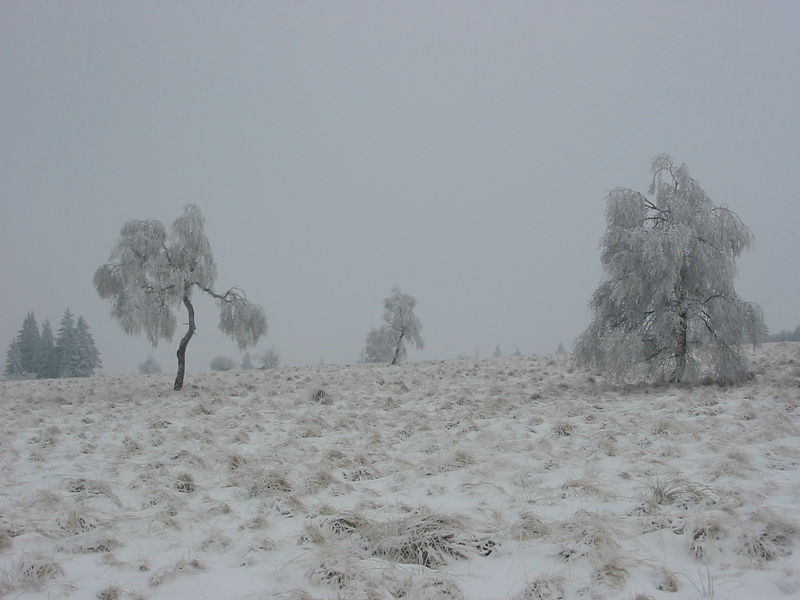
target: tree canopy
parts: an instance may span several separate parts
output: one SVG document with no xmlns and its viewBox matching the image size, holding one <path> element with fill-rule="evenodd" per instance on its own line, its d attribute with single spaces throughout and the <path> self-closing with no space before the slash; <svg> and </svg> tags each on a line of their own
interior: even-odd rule
<svg viewBox="0 0 800 600">
<path fill-rule="evenodd" d="M 161 222 L 154 220 L 132 220 L 123 225 L 119 239 L 111 251 L 110 262 L 99 267 L 95 273 L 94 283 L 100 297 L 112 303 L 112 315 L 117 319 L 125 333 L 134 335 L 143 333 L 154 346 L 162 339 L 171 341 L 176 328 L 176 310 L 182 303 L 188 312 L 189 327 L 177 348 L 178 367 L 174 389 L 180 390 L 183 384 L 186 348 L 196 330 L 192 300 L 193 291 L 198 290 L 213 298 L 219 304 L 219 329 L 233 339 L 241 350 L 254 346 L 267 331 L 267 321 L 262 307 L 248 301 L 243 291 L 234 287 L 220 294 L 213 289 L 217 273 L 209 242 L 204 232 L 204 219 L 199 208 L 191 203 L 184 207 L 183 214 L 175 220 L 169 233 Z"/>
<path fill-rule="evenodd" d="M 758 305 L 742 301 L 735 292 L 736 258 L 752 244 L 753 235 L 732 210 L 714 204 L 689 173 L 685 165 L 675 165 L 669 156 L 659 155 L 652 162 L 652 180 L 647 196 L 629 189 L 615 188 L 607 198 L 607 230 L 602 240 L 601 261 L 607 276 L 594 293 L 590 304 L 594 319 L 576 343 L 575 356 L 578 363 L 600 369 L 617 379 L 636 376 L 651 380 L 690 383 L 709 375 L 721 383 L 735 383 L 747 378 L 749 370 L 739 344 L 747 340 L 757 342 L 765 333 L 763 315 Z"/>
<path fill-rule="evenodd" d="M 424 344 L 421 334 L 422 324 L 418 317 L 414 314 L 416 299 L 411 295 L 402 293 L 398 288 L 394 288 L 390 296 L 384 300 L 383 325 L 379 328 L 374 328 L 368 333 L 364 353 L 365 362 L 390 362 L 397 365 L 407 354 L 406 343 L 412 343 L 419 349 L 423 348 Z"/>
</svg>

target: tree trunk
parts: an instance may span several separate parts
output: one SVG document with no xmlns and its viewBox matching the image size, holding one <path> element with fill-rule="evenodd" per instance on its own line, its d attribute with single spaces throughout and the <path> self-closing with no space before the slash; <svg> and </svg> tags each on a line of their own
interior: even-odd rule
<svg viewBox="0 0 800 600">
<path fill-rule="evenodd" d="M 673 382 L 683 382 L 686 372 L 687 365 L 688 347 L 687 337 L 688 329 L 688 313 L 684 310 L 679 315 L 680 320 L 677 338 L 678 346 L 676 354 L 676 364 L 675 371 L 673 375 Z"/>
<path fill-rule="evenodd" d="M 187 331 L 181 340 L 177 351 L 178 369 L 173 389 L 176 391 L 182 390 L 185 370 L 185 356 L 187 347 L 190 340 L 196 331 L 193 306 L 189 298 L 189 288 L 186 288 L 183 298 L 183 302 L 187 309 L 189 321 L 189 326 Z"/>
<path fill-rule="evenodd" d="M 399 356 L 402 345 L 403 338 L 404 336 L 404 332 L 401 332 L 400 336 L 399 336 L 396 348 L 391 364 L 394 365 L 398 364 Z"/>
</svg>

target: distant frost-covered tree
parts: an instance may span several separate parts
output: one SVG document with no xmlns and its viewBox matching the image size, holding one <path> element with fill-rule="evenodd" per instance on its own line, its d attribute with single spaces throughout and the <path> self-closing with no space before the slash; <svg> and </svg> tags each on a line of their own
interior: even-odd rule
<svg viewBox="0 0 800 600">
<path fill-rule="evenodd" d="M 161 374 L 162 370 L 159 364 L 152 355 L 149 355 L 148 358 L 139 365 L 138 370 L 141 375 L 150 375 Z"/>
<path fill-rule="evenodd" d="M 407 353 L 406 343 L 412 343 L 419 349 L 423 348 L 424 343 L 421 335 L 422 323 L 413 311 L 417 300 L 412 296 L 401 292 L 398 288 L 394 288 L 390 296 L 384 300 L 384 311 L 383 318 L 385 323 L 379 328 L 371 330 L 367 337 L 364 355 L 366 362 L 390 362 L 394 365 L 404 359 Z"/>
<path fill-rule="evenodd" d="M 229 357 L 225 356 L 217 356 L 212 358 L 210 362 L 210 368 L 214 371 L 229 371 L 235 369 L 235 363 L 233 359 Z"/>
<path fill-rule="evenodd" d="M 261 358 L 262 365 L 262 369 L 275 369 L 279 368 L 280 364 L 280 354 L 274 347 L 265 351 Z"/>
<path fill-rule="evenodd" d="M 366 343 L 363 354 L 364 362 L 369 363 L 387 363 L 391 362 L 394 356 L 396 347 L 395 342 L 396 340 L 390 329 L 385 325 L 381 327 L 371 329 L 367 335 L 366 339 Z M 405 347 L 401 347 L 399 359 L 402 360 L 405 358 Z"/>
<path fill-rule="evenodd" d="M 757 342 L 765 332 L 763 315 L 758 305 L 741 301 L 734 288 L 736 269 L 735 260 L 752 243 L 752 234 L 735 213 L 724 207 L 715 206 L 683 165 L 675 165 L 667 155 L 659 155 L 653 161 L 649 197 L 628 189 L 615 188 L 608 196 L 606 233 L 602 241 L 601 261 L 608 276 L 594 293 L 590 305 L 594 313 L 593 321 L 576 343 L 575 356 L 578 363 L 600 369 L 619 380 L 638 375 L 648 380 L 693 383 L 708 374 L 721 383 L 738 383 L 749 377 L 749 368 L 739 345 L 745 341 Z"/>
<path fill-rule="evenodd" d="M 243 290 L 232 288 L 221 294 L 212 289 L 216 279 L 216 267 L 209 242 L 204 232 L 204 219 L 198 206 L 189 204 L 175 221 L 169 234 L 162 222 L 154 220 L 131 220 L 123 226 L 118 240 L 111 253 L 110 262 L 99 267 L 94 276 L 94 284 L 100 296 L 112 302 L 112 313 L 127 334 L 144 333 L 154 346 L 162 339 L 172 340 L 176 327 L 175 309 L 182 303 L 188 314 L 188 329 L 181 340 L 177 351 L 178 367 L 173 389 L 179 390 L 183 387 L 186 349 L 196 330 L 192 293 L 196 288 L 216 300 L 220 312 L 219 329 L 233 339 L 242 350 L 255 345 L 267 330 L 266 317 L 261 306 L 248 302 Z"/>
</svg>

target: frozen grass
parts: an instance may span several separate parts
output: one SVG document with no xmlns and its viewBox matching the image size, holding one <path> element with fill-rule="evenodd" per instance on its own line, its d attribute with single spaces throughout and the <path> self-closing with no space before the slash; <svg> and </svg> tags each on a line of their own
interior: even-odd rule
<svg viewBox="0 0 800 600">
<path fill-rule="evenodd" d="M 800 486 L 800 345 L 768 344 L 753 355 L 756 379 L 739 388 L 609 387 L 595 374 L 573 369 L 567 355 L 427 362 L 395 367 L 364 365 L 200 374 L 179 394 L 171 392 L 169 377 L 128 377 L 0 383 L 0 588 L 0 596 L 15 598 L 194 599 L 198 597 L 303 600 L 504 600 L 718 598 L 787 597 L 800 594 L 798 501 Z"/>
</svg>

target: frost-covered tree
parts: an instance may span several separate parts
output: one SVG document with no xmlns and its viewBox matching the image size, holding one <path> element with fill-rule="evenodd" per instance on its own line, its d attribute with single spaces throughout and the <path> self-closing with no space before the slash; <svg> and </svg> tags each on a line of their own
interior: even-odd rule
<svg viewBox="0 0 800 600">
<path fill-rule="evenodd" d="M 138 368 L 139 374 L 144 375 L 148 375 L 161 374 L 162 370 L 159 364 L 152 355 L 149 355 L 146 360 L 141 363 Z"/>
<path fill-rule="evenodd" d="M 503 355 L 500 347 L 499 344 L 497 344 L 494 353 L 494 357 L 497 358 L 502 357 Z"/>
<path fill-rule="evenodd" d="M 659 155 L 652 162 L 652 180 L 648 196 L 628 189 L 616 188 L 609 194 L 607 206 L 607 230 L 602 241 L 601 261 L 608 276 L 594 293 L 590 305 L 594 314 L 592 322 L 576 343 L 575 356 L 577 363 L 603 370 L 617 380 L 638 376 L 648 380 L 692 383 L 708 375 L 722 383 L 739 383 L 750 374 L 739 344 L 745 341 L 758 342 L 765 330 L 763 315 L 758 305 L 742 301 L 735 292 L 736 258 L 752 243 L 752 234 L 735 213 L 724 207 L 714 205 L 683 165 L 675 165 L 667 155 Z"/>
<path fill-rule="evenodd" d="M 95 374 L 96 369 L 100 368 L 102 364 L 99 351 L 97 349 L 88 325 L 82 316 L 77 319 L 75 330 L 75 354 L 74 377 L 89 377 Z"/>
<path fill-rule="evenodd" d="M 56 356 L 58 368 L 58 377 L 63 378 L 77 377 L 77 366 L 79 359 L 77 344 L 75 322 L 71 311 L 67 308 L 60 322 L 56 340 Z"/>
<path fill-rule="evenodd" d="M 210 362 L 210 366 L 211 370 L 216 371 L 229 371 L 235 369 L 235 362 L 232 358 L 225 356 L 217 356 L 212 358 Z"/>
<path fill-rule="evenodd" d="M 272 348 L 265 351 L 261 358 L 262 365 L 262 369 L 274 369 L 279 368 L 280 364 L 280 354 L 276 349 Z"/>
<path fill-rule="evenodd" d="M 189 204 L 175 221 L 169 234 L 161 222 L 153 220 L 131 220 L 123 226 L 118 240 L 111 253 L 110 262 L 99 267 L 94 276 L 94 284 L 100 296 L 112 302 L 112 313 L 127 334 L 144 333 L 154 346 L 162 339 L 172 340 L 176 327 L 175 309 L 182 303 L 188 313 L 188 329 L 179 344 L 177 352 L 178 368 L 173 389 L 179 390 L 183 387 L 186 349 L 196 330 L 192 293 L 198 290 L 210 296 L 217 302 L 220 313 L 219 328 L 233 339 L 242 350 L 255 345 L 267 330 L 266 317 L 261 306 L 248 302 L 243 290 L 232 288 L 222 294 L 213 290 L 216 277 L 216 267 L 209 242 L 204 232 L 204 219 L 198 206 Z"/>
<path fill-rule="evenodd" d="M 385 326 L 371 329 L 367 335 L 365 347 L 362 354 L 364 363 L 387 363 L 391 362 L 395 354 L 396 344 L 396 338 L 386 324 Z M 401 346 L 399 360 L 401 361 L 405 358 L 406 352 L 405 346 Z"/>
<path fill-rule="evenodd" d="M 399 363 L 407 354 L 406 343 L 412 343 L 419 349 L 423 348 L 424 343 L 421 335 L 422 323 L 413 311 L 417 300 L 412 296 L 401 292 L 398 288 L 394 288 L 390 296 L 384 300 L 384 312 L 383 316 L 384 324 L 379 328 L 371 330 L 367 337 L 364 353 L 366 362 L 390 362 L 394 365 Z"/>
<path fill-rule="evenodd" d="M 250 370 L 254 368 L 254 366 L 252 362 L 252 358 L 249 352 L 245 352 L 242 358 L 240 366 L 241 370 Z"/>
<path fill-rule="evenodd" d="M 59 374 L 58 355 L 55 340 L 49 320 L 45 319 L 42 326 L 38 352 L 37 353 L 37 368 L 36 373 L 38 378 L 57 378 Z"/>
</svg>

